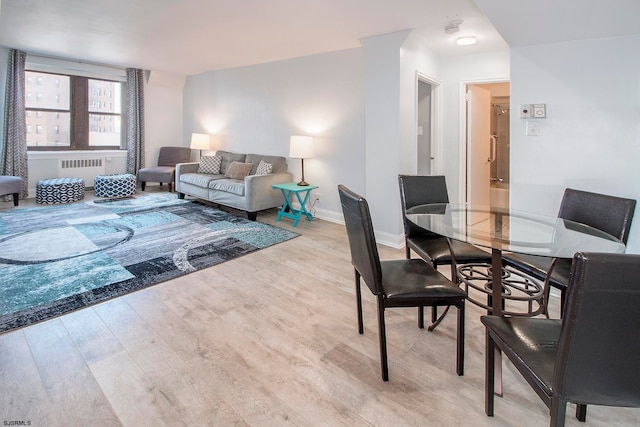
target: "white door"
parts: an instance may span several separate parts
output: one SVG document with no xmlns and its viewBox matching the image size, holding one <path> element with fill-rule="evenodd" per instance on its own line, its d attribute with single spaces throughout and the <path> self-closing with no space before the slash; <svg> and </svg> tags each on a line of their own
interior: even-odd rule
<svg viewBox="0 0 640 427">
<path fill-rule="evenodd" d="M 476 85 L 468 85 L 467 106 L 467 201 L 472 204 L 490 206 L 490 167 L 491 161 L 490 138 L 490 127 L 491 119 L 490 114 L 491 92 Z M 473 224 L 486 218 L 473 216 L 467 219 Z"/>
</svg>

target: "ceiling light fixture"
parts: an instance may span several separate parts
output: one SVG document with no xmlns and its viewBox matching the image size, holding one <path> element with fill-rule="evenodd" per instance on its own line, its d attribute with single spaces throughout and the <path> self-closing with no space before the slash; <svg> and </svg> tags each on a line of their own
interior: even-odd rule
<svg viewBox="0 0 640 427">
<path fill-rule="evenodd" d="M 463 37 L 459 37 L 456 41 L 457 44 L 463 46 L 476 44 L 477 40 L 476 37 L 472 36 L 465 36 Z"/>
</svg>

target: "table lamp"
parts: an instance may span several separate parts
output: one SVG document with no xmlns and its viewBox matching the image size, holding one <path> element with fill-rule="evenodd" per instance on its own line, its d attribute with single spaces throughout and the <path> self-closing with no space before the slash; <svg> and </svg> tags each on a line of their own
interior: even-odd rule
<svg viewBox="0 0 640 427">
<path fill-rule="evenodd" d="M 302 177 L 301 181 L 296 184 L 302 186 L 308 186 L 309 184 L 305 181 L 304 176 L 304 159 L 314 157 L 313 138 L 310 136 L 291 136 L 290 141 L 290 148 L 289 157 L 294 158 L 300 158 L 302 162 Z"/>
<path fill-rule="evenodd" d="M 191 149 L 196 149 L 200 150 L 200 159 L 202 156 L 202 150 L 210 150 L 210 135 L 206 134 L 196 133 L 192 133 L 191 141 L 190 146 Z"/>
</svg>

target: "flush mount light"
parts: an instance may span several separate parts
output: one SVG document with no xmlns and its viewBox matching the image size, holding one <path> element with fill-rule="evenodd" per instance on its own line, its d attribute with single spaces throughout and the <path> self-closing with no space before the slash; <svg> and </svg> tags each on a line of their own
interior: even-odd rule
<svg viewBox="0 0 640 427">
<path fill-rule="evenodd" d="M 459 37 L 456 42 L 459 45 L 472 45 L 476 43 L 477 41 L 476 37 L 472 36 L 466 36 L 464 37 Z"/>
</svg>

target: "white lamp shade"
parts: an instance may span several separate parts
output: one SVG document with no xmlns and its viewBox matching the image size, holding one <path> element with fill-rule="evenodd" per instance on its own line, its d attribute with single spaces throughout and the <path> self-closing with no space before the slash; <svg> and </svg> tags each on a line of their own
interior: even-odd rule
<svg viewBox="0 0 640 427">
<path fill-rule="evenodd" d="M 302 159 L 315 157 L 314 156 L 313 137 L 307 136 L 291 136 L 290 141 L 290 147 L 289 158 L 300 158 Z"/>
<path fill-rule="evenodd" d="M 207 134 L 193 133 L 191 139 L 190 149 L 209 150 L 210 148 L 210 136 Z"/>
</svg>

